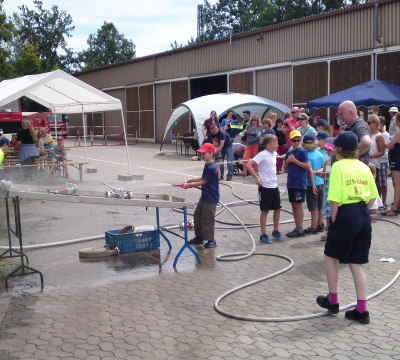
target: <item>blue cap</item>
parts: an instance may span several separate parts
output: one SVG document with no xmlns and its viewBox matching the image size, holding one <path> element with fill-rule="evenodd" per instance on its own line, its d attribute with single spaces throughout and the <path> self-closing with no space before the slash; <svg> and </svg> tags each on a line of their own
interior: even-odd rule
<svg viewBox="0 0 400 360">
<path fill-rule="evenodd" d="M 352 132 L 350 131 L 343 131 L 338 134 L 334 140 L 334 145 L 342 148 L 343 150 L 348 151 L 354 151 L 357 149 L 358 143 L 358 139 L 356 135 Z"/>
<path fill-rule="evenodd" d="M 323 131 L 319 131 L 316 136 L 316 137 L 318 140 L 322 139 L 326 139 L 330 136 L 329 135 L 327 132 Z"/>
<path fill-rule="evenodd" d="M 318 126 L 327 126 L 328 124 L 326 120 L 324 119 L 319 119 L 316 123 L 315 125 Z"/>
<path fill-rule="evenodd" d="M 303 142 L 309 144 L 314 143 L 316 139 L 313 135 L 309 134 L 308 134 L 304 135 L 304 136 L 302 140 Z"/>
</svg>

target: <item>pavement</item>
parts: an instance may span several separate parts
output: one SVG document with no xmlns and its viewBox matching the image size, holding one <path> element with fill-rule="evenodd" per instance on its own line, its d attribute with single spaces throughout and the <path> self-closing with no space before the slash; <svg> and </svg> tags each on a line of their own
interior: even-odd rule
<svg viewBox="0 0 400 360">
<path fill-rule="evenodd" d="M 78 252 L 83 248 L 104 246 L 104 239 L 26 251 L 32 267 L 41 271 L 45 278 L 43 291 L 37 274 L 11 279 L 8 292 L 0 282 L 0 360 L 67 359 L 105 360 L 112 359 L 307 359 L 400 359 L 400 328 L 399 281 L 368 302 L 371 319 L 370 325 L 363 325 L 344 319 L 344 313 L 291 322 L 262 322 L 235 320 L 214 311 L 214 302 L 223 293 L 236 286 L 273 273 L 287 266 L 288 262 L 280 257 L 265 255 L 255 255 L 240 261 L 220 261 L 215 257 L 232 252 L 250 252 L 253 242 L 229 212 L 220 210 L 217 215 L 216 248 L 195 247 L 203 263 L 198 264 L 190 251 L 185 250 L 174 270 L 172 263 L 183 243 L 182 239 L 168 235 L 173 247 L 171 252 L 162 238 L 160 249 L 114 256 L 90 261 L 79 259 Z M 278 318 L 316 314 L 322 312 L 315 302 L 316 296 L 327 292 L 323 260 L 324 242 L 320 241 L 320 234 L 265 244 L 258 242 L 259 227 L 248 228 L 256 243 L 256 251 L 284 255 L 292 258 L 295 264 L 288 272 L 246 288 L 227 297 L 219 304 L 224 310 L 240 315 L 268 318 Z M 188 177 L 201 175 L 203 163 L 175 153 L 175 145 L 164 145 L 165 155 L 157 155 L 159 144 L 137 144 L 129 147 L 129 156 L 132 162 L 131 174 L 144 175 L 144 180 L 118 181 L 117 174 L 128 174 L 125 148 L 118 146 L 99 146 L 69 150 L 69 157 L 75 161 L 87 159 L 98 173 L 84 173 L 82 184 L 76 171 L 70 170 L 71 180 L 82 190 L 108 190 L 103 183 L 141 193 L 160 193 L 180 196 L 193 203 L 199 199 L 199 190 L 172 187 L 171 184 L 181 183 Z M 22 199 L 21 206 L 23 241 L 25 245 L 42 244 L 100 235 L 111 229 L 118 229 L 129 224 L 155 225 L 155 210 L 150 208 L 61 203 Z M 387 285 L 399 271 L 399 217 L 386 218 L 376 214 L 373 221 L 373 238 L 369 264 L 365 265 L 370 295 Z M 257 224 L 259 220 L 258 205 L 239 202 L 238 197 L 248 200 L 257 200 L 257 189 L 252 178 L 235 176 L 231 182 L 221 182 L 221 202 L 230 204 L 230 208 L 245 224 Z M 356 301 L 353 282 L 348 266 L 339 266 L 339 298 L 341 307 Z M 44 191 L 48 188 L 63 187 L 64 179 L 41 176 L 31 183 L 13 182 L 14 188 Z M 278 177 L 283 206 L 281 230 L 283 234 L 292 230 L 290 207 L 285 190 L 286 175 L 281 173 Z M 160 209 L 162 225 L 176 225 L 183 221 L 182 214 L 171 209 Z M 7 245 L 4 205 L 0 209 L 0 245 Z M 392 184 L 389 178 L 389 201 L 393 198 Z M 381 258 L 394 258 L 396 262 L 380 262 Z"/>
</svg>

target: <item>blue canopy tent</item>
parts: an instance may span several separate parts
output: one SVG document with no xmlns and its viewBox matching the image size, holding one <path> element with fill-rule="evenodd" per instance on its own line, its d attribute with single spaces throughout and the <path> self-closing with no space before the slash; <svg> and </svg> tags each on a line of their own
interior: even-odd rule
<svg viewBox="0 0 400 360">
<path fill-rule="evenodd" d="M 340 103 L 346 100 L 350 100 L 354 102 L 356 106 L 369 106 L 371 105 L 386 106 L 400 105 L 400 86 L 395 85 L 381 80 L 373 80 L 366 82 L 344 90 L 333 94 L 329 95 L 307 102 L 307 109 L 318 108 L 338 107 Z"/>
</svg>

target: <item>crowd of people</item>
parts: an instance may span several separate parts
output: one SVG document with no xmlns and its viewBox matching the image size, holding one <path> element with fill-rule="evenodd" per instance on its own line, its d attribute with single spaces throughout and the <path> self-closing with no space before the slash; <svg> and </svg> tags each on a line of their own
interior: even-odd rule
<svg viewBox="0 0 400 360">
<path fill-rule="evenodd" d="M 57 145 L 55 145 L 53 137 L 48 133 L 46 128 L 42 128 L 37 131 L 33 128 L 29 120 L 22 120 L 22 127 L 12 139 L 11 141 L 3 135 L 3 132 L 0 128 L 0 146 L 1 150 L 0 155 L 0 170 L 6 155 L 17 152 L 21 165 L 32 165 L 36 164 L 38 160 L 51 164 L 60 163 L 64 168 L 64 177 L 69 178 L 67 166 L 62 164 L 67 161 L 63 137 L 59 136 L 57 138 Z M 26 166 L 22 166 L 23 174 L 25 180 L 30 181 L 33 179 L 34 173 L 34 167 Z M 54 167 L 50 167 L 50 177 L 54 176 Z M 0 171 L 0 180 L 6 178 L 4 172 Z"/>
<path fill-rule="evenodd" d="M 224 159 L 227 159 L 228 172 L 226 180 L 232 180 L 233 143 L 238 142 L 244 143 L 243 167 L 242 176 L 252 175 L 258 188 L 260 212 L 260 241 L 265 244 L 283 240 L 283 236 L 279 229 L 280 220 L 281 198 L 276 176 L 283 171 L 287 173 L 287 191 L 293 214 L 295 228 L 286 234 L 288 239 L 328 231 L 321 239 L 325 241 L 325 269 L 329 294 L 317 296 L 316 304 L 332 313 L 339 313 L 338 280 L 338 263 L 348 264 L 353 277 L 357 296 L 357 305 L 355 309 L 346 311 L 345 318 L 367 324 L 370 320 L 367 305 L 366 276 L 362 265 L 368 262 L 372 230 L 371 224 L 372 214 L 379 210 L 386 216 L 397 216 L 400 211 L 400 113 L 397 107 L 390 107 L 390 122 L 387 127 L 385 118 L 379 115 L 379 107 L 368 106 L 367 122 L 350 100 L 341 103 L 333 125 L 318 117 L 311 119 L 304 109 L 295 107 L 281 119 L 274 113 L 261 120 L 247 110 L 243 112 L 242 119 L 230 109 L 220 124 L 214 110 L 203 126 L 204 142 L 199 151 L 206 163 L 202 177 L 187 180 L 184 188 L 202 186 L 202 195 L 195 213 L 195 238 L 188 243 L 198 245 L 206 241 L 205 248 L 216 247 L 214 232 L 205 229 L 214 228 L 215 207 L 219 199 L 218 179 L 223 180 Z M 387 203 L 387 180 L 390 169 L 394 190 L 394 198 L 390 209 Z M 311 217 L 311 225 L 307 229 L 303 228 L 304 214 L 303 205 L 305 201 Z M 269 211 L 273 211 L 273 230 L 270 238 L 267 233 L 266 225 Z M 214 159 L 219 160 L 215 166 Z"/>
</svg>

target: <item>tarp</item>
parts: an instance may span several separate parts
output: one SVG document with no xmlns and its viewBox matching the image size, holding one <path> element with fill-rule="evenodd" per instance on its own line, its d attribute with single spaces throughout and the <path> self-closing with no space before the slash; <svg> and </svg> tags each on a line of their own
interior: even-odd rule
<svg viewBox="0 0 400 360">
<path fill-rule="evenodd" d="M 261 97 L 249 94 L 231 93 L 224 93 L 220 94 L 216 94 L 203 96 L 195 99 L 190 100 L 179 105 L 173 112 L 167 124 L 162 141 L 162 144 L 168 133 L 176 122 L 177 122 L 185 115 L 190 114 L 194 121 L 198 135 L 198 139 L 200 144 L 203 142 L 202 127 L 205 120 L 209 118 L 212 110 L 215 110 L 218 118 L 230 109 L 242 116 L 242 112 L 245 110 L 250 110 L 252 115 L 256 115 L 260 118 L 270 109 L 281 113 L 290 112 L 290 108 L 283 104 Z"/>
<path fill-rule="evenodd" d="M 114 110 L 122 110 L 122 106 L 121 101 L 60 70 L 34 75 L 29 75 L 0 82 L 0 106 L 11 102 L 23 96 L 25 96 L 39 103 L 48 108 L 53 112 L 65 114 L 76 113 L 83 113 Z"/>
<path fill-rule="evenodd" d="M 84 115 L 85 113 L 117 110 L 121 112 L 122 122 L 122 126 L 124 135 L 129 174 L 131 174 L 131 169 L 126 136 L 126 130 L 121 101 L 60 70 L 34 75 L 28 75 L 21 77 L 0 82 L 0 106 L 11 102 L 25 96 L 48 108 L 53 112 L 62 114 L 81 113 L 84 133 L 85 155 L 85 161 L 87 157 L 86 150 L 86 123 Z"/>
<path fill-rule="evenodd" d="M 338 107 L 340 103 L 346 100 L 350 100 L 354 102 L 356 106 L 364 106 L 366 107 L 371 105 L 386 106 L 400 105 L 400 86 L 395 85 L 381 80 L 373 80 L 366 82 L 344 90 L 333 94 L 309 101 L 307 104 L 307 109 L 318 108 Z"/>
</svg>

